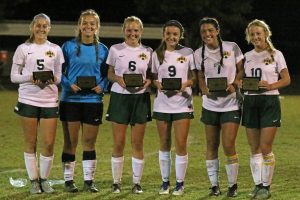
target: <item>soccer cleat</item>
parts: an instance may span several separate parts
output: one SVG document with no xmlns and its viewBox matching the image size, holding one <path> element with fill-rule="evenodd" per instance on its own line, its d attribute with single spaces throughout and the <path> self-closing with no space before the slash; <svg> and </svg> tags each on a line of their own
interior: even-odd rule
<svg viewBox="0 0 300 200">
<path fill-rule="evenodd" d="M 237 184 L 234 184 L 234 185 L 228 188 L 227 197 L 236 197 L 237 195 Z"/>
<path fill-rule="evenodd" d="M 163 180 L 163 182 L 160 189 L 159 194 L 162 195 L 168 195 L 170 191 L 170 182 L 169 181 L 165 182 Z"/>
<path fill-rule="evenodd" d="M 121 192 L 121 184 L 119 183 L 114 183 L 112 186 L 112 193 L 117 194 Z"/>
<path fill-rule="evenodd" d="M 176 182 L 176 186 L 172 194 L 172 195 L 176 196 L 180 196 L 184 194 L 184 182 Z"/>
<path fill-rule="evenodd" d="M 37 180 L 31 180 L 31 184 L 30 193 L 33 194 L 41 194 L 42 193 L 39 181 Z"/>
<path fill-rule="evenodd" d="M 49 182 L 45 179 L 41 179 L 40 184 L 40 185 L 42 192 L 49 193 L 47 194 L 53 193 L 56 191 L 50 186 Z"/>
<path fill-rule="evenodd" d="M 262 188 L 262 184 L 258 184 L 260 185 L 255 185 L 254 189 L 251 191 L 252 192 L 247 195 L 251 198 L 254 198 L 259 190 Z"/>
<path fill-rule="evenodd" d="M 139 194 L 143 193 L 143 191 L 140 185 L 139 184 L 135 184 L 132 189 L 132 193 L 135 194 Z"/>
<path fill-rule="evenodd" d="M 64 191 L 72 193 L 74 193 L 78 192 L 78 189 L 73 180 L 69 180 L 71 181 L 65 181 L 65 187 Z"/>
<path fill-rule="evenodd" d="M 83 191 L 91 192 L 92 193 L 96 193 L 100 191 L 96 188 L 96 187 L 93 181 L 89 181 L 89 182 L 86 181 L 84 182 Z"/>
<path fill-rule="evenodd" d="M 268 187 L 262 187 L 262 188 L 258 190 L 254 198 L 255 199 L 267 199 L 271 197 L 271 194 Z"/>
<path fill-rule="evenodd" d="M 209 196 L 217 196 L 221 195 L 221 192 L 219 186 L 217 185 L 218 186 L 214 186 L 210 188 L 208 189 L 210 189 Z"/>
</svg>

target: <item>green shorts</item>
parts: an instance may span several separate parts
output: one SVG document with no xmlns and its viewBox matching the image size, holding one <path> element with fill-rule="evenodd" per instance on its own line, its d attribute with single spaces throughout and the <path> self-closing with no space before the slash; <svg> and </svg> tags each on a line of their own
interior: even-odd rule
<svg viewBox="0 0 300 200">
<path fill-rule="evenodd" d="M 245 95 L 243 107 L 242 125 L 246 127 L 247 128 L 254 128 L 259 129 L 267 127 L 280 127 L 281 125 L 281 111 L 279 97 L 278 95 Z"/>
<path fill-rule="evenodd" d="M 156 119 L 162 121 L 170 122 L 182 119 L 193 119 L 194 117 L 193 112 L 176 113 L 165 113 L 157 112 L 153 112 L 153 119 Z"/>
<path fill-rule="evenodd" d="M 147 121 L 151 121 L 151 106 L 150 95 L 149 93 L 135 94 L 121 94 L 113 92 L 111 92 L 110 96 L 110 100 L 106 116 L 106 120 L 114 122 L 121 124 L 128 124 L 133 125 L 137 123 L 139 124 L 143 124 L 147 122 Z"/>
<path fill-rule="evenodd" d="M 38 107 L 22 103 L 18 102 L 14 109 L 14 112 L 21 116 L 25 117 L 34 118 L 39 118 L 37 119 L 44 118 L 58 118 L 59 114 L 58 109 L 58 107 Z"/>
<path fill-rule="evenodd" d="M 239 124 L 241 119 L 241 111 L 239 110 L 223 112 L 217 112 L 208 110 L 204 108 L 202 108 L 202 115 L 200 120 L 206 125 L 209 125 L 218 126 L 224 123 L 231 122 Z"/>
</svg>

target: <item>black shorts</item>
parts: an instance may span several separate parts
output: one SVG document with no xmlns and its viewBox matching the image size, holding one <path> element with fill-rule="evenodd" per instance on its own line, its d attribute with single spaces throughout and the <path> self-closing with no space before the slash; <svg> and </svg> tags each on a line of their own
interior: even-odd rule
<svg viewBox="0 0 300 200">
<path fill-rule="evenodd" d="M 202 115 L 200 120 L 206 125 L 209 125 L 218 126 L 222 124 L 231 122 L 233 123 L 240 124 L 241 116 L 241 111 L 239 110 L 223 112 L 217 112 L 208 110 L 204 108 L 202 108 Z"/>
<path fill-rule="evenodd" d="M 79 121 L 82 123 L 90 124 L 93 125 L 97 125 L 102 124 L 103 108 L 103 103 L 88 103 L 68 102 L 60 102 L 59 108 L 60 118 L 61 121 L 65 121 L 72 122 Z"/>
</svg>

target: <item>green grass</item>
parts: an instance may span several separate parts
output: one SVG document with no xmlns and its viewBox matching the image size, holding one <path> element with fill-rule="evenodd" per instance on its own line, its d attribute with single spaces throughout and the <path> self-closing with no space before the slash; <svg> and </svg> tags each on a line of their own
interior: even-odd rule
<svg viewBox="0 0 300 200">
<path fill-rule="evenodd" d="M 158 191 L 161 181 L 158 160 L 158 136 L 154 121 L 148 124 L 144 143 L 145 145 L 145 164 L 142 182 L 144 193 L 140 195 L 132 195 L 130 191 L 132 178 L 131 171 L 131 159 L 130 134 L 128 134 L 125 151 L 125 160 L 122 189 L 121 193 L 116 195 L 110 193 L 111 179 L 112 181 L 110 163 L 112 143 L 111 130 L 111 124 L 104 120 L 104 124 L 101 125 L 96 147 L 98 164 L 95 180 L 101 191 L 96 194 L 80 192 L 76 194 L 71 194 L 63 192 L 63 185 L 55 185 L 56 193 L 51 195 L 44 194 L 35 196 L 29 194 L 29 184 L 22 188 L 15 188 L 10 185 L 9 181 L 9 177 L 18 178 L 27 178 L 23 158 L 23 140 L 22 133 L 18 117 L 12 112 L 17 100 L 17 91 L 0 91 L 0 147 L 1 151 L 0 158 L 0 199 L 83 199 L 142 199 L 146 200 L 163 199 L 175 199 L 175 197 L 169 196 L 159 196 Z M 273 148 L 276 158 L 276 165 L 272 188 L 272 199 L 281 200 L 300 199 L 299 188 L 299 155 L 300 151 L 298 146 L 300 142 L 299 127 L 300 129 L 299 108 L 300 96 L 285 96 L 281 99 L 282 107 L 282 126 L 278 131 Z M 186 176 L 185 185 L 186 190 L 183 197 L 176 197 L 176 199 L 208 199 L 208 193 L 209 183 L 206 172 L 205 163 L 205 141 L 203 124 L 199 122 L 199 118 L 201 109 L 201 98 L 197 96 L 194 97 L 195 113 L 195 118 L 192 122 L 189 137 L 189 164 Z M 239 155 L 240 165 L 240 171 L 238 179 L 239 189 L 238 188 L 239 195 L 236 199 L 248 199 L 247 195 L 253 186 L 251 174 L 249 167 L 249 148 L 246 140 L 245 131 L 242 126 L 239 131 L 237 142 L 237 150 Z M 55 147 L 55 156 L 54 165 L 49 179 L 54 180 L 62 180 L 62 174 L 60 158 L 62 147 L 62 129 L 60 123 L 57 129 L 57 135 Z M 77 151 L 77 163 L 75 180 L 80 189 L 83 185 L 81 159 L 81 146 L 79 145 Z M 224 155 L 221 147 L 219 155 L 221 161 L 220 176 L 220 182 L 223 193 L 226 193 L 227 187 L 227 182 L 224 164 Z M 174 167 L 174 153 L 172 154 L 173 162 L 171 183 L 174 187 L 175 180 Z M 105 96 L 105 112 L 107 107 L 109 95 Z M 226 199 L 225 195 L 212 199 Z"/>
</svg>

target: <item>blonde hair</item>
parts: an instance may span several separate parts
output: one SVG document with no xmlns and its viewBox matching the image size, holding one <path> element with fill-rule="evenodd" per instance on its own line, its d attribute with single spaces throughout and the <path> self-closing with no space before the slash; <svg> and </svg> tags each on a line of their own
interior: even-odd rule
<svg viewBox="0 0 300 200">
<path fill-rule="evenodd" d="M 80 26 L 84 17 L 89 15 L 93 16 L 96 20 L 97 25 L 97 29 L 94 35 L 94 38 L 93 43 L 95 47 L 96 53 L 96 60 L 98 63 L 98 58 L 99 50 L 98 43 L 100 42 L 99 40 L 100 22 L 100 17 L 96 11 L 92 9 L 89 9 L 82 11 L 80 16 L 78 20 L 76 32 L 76 36 L 77 46 L 77 51 L 76 55 L 79 56 L 80 54 L 80 44 L 82 43 L 81 38 L 81 33 Z"/>
<path fill-rule="evenodd" d="M 139 24 L 142 31 L 143 29 L 143 24 L 140 18 L 139 18 L 135 16 L 130 16 L 126 18 L 125 18 L 123 23 L 122 30 L 124 33 L 127 24 L 130 23 L 135 22 Z"/>
<path fill-rule="evenodd" d="M 267 47 L 268 45 L 267 50 L 271 55 L 272 59 L 275 52 L 275 48 L 271 40 L 272 33 L 268 24 L 267 24 L 262 20 L 254 19 L 256 20 L 251 21 L 248 25 L 245 31 L 246 37 L 246 41 L 247 39 L 248 44 L 250 44 L 250 35 L 249 31 L 251 26 L 255 26 L 262 27 L 265 33 L 266 37 Z"/>
<path fill-rule="evenodd" d="M 35 38 L 34 39 L 34 34 L 32 30 L 33 28 L 33 27 L 39 18 L 40 19 L 45 19 L 48 23 L 50 28 L 51 26 L 51 22 L 50 17 L 43 13 L 42 13 L 35 15 L 29 26 L 30 34 L 29 38 L 25 41 L 29 43 L 33 43 L 33 42 Z"/>
</svg>

